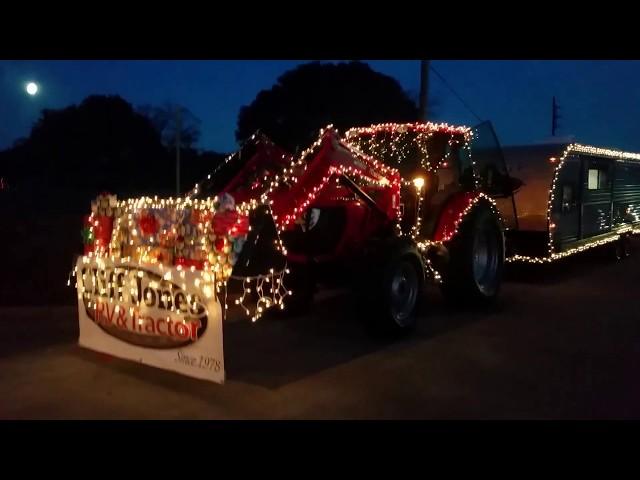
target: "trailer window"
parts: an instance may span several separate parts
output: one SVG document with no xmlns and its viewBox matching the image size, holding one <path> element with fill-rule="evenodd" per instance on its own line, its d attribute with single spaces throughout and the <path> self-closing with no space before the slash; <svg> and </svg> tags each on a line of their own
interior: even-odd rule
<svg viewBox="0 0 640 480">
<path fill-rule="evenodd" d="M 604 166 L 600 166 L 596 167 L 590 167 L 588 170 L 588 184 L 587 186 L 588 190 L 600 190 L 608 188 L 608 168 Z"/>
</svg>

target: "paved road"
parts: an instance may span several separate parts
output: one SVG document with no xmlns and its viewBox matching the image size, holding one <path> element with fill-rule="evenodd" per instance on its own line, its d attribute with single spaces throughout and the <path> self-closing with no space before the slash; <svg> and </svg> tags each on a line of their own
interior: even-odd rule
<svg viewBox="0 0 640 480">
<path fill-rule="evenodd" d="M 228 380 L 224 387 L 102 355 L 77 347 L 76 308 L 0 308 L 0 418 L 108 419 L 419 418 L 437 419 L 606 418 L 640 418 L 640 311 L 640 254 L 617 264 L 595 253 L 552 266 L 510 270 L 498 310 L 491 313 L 464 312 L 446 307 L 437 290 L 429 291 L 416 334 L 406 340 L 387 342 L 370 338 L 355 317 L 347 295 L 324 295 L 310 316 L 285 320 L 264 319 L 256 324 L 237 322 L 225 326 L 225 349 Z"/>
</svg>

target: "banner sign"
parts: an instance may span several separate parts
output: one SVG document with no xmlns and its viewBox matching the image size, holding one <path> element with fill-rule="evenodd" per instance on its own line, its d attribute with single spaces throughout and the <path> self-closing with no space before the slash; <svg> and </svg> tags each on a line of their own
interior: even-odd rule
<svg viewBox="0 0 640 480">
<path fill-rule="evenodd" d="M 223 333 L 222 328 L 222 309 L 212 282 L 204 282 L 201 272 L 158 265 L 144 265 L 114 262 L 103 258 L 79 257 L 77 264 L 77 283 L 80 333 L 79 338 L 80 346 L 118 357 L 131 360 L 213 382 L 224 383 Z"/>
</svg>

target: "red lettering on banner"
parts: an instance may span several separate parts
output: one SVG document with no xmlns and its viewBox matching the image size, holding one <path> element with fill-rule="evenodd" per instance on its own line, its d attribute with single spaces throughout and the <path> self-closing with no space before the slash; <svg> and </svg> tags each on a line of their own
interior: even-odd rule
<svg viewBox="0 0 640 480">
<path fill-rule="evenodd" d="M 126 321 L 127 319 L 126 314 L 126 310 L 123 306 L 119 306 L 118 317 L 118 322 L 126 325 Z"/>
<path fill-rule="evenodd" d="M 107 317 L 106 315 L 107 321 L 107 322 L 110 326 L 113 322 L 113 314 L 115 309 L 115 305 L 112 309 L 110 313 L 109 309 L 109 305 L 105 303 L 104 306 L 105 306 Z"/>
<path fill-rule="evenodd" d="M 151 317 L 147 317 L 147 321 L 145 324 L 145 332 L 148 333 L 156 334 L 156 332 L 155 323 Z"/>
<path fill-rule="evenodd" d="M 96 302 L 95 307 L 95 316 L 97 321 L 101 323 L 103 323 L 104 313 L 103 313 L 105 305 L 101 302 Z"/>
<path fill-rule="evenodd" d="M 189 332 L 187 326 L 183 323 L 176 322 L 175 327 L 175 333 L 180 337 L 185 339 L 189 337 Z"/>
<path fill-rule="evenodd" d="M 123 315 L 127 312 L 123 309 L 119 308 L 119 314 L 116 320 L 118 328 L 122 328 L 127 329 L 126 321 L 126 317 Z M 120 314 L 120 310 L 122 314 L 121 316 Z"/>
<path fill-rule="evenodd" d="M 166 335 L 166 332 L 163 332 L 160 327 L 164 322 L 165 321 L 161 318 L 160 317 L 157 321 L 156 328 L 158 333 Z M 150 320 L 153 321 L 153 319 Z M 151 318 L 150 316 L 149 318 Z"/>
<path fill-rule="evenodd" d="M 189 324 L 191 331 L 191 335 L 190 336 L 193 341 L 197 340 L 197 332 L 198 330 L 201 326 L 202 325 L 200 320 L 196 319 L 196 321 L 192 320 Z"/>
</svg>

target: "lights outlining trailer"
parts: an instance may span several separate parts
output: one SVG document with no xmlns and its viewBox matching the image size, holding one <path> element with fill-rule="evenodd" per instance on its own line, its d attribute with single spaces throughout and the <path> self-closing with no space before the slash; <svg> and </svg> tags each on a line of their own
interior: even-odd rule
<svg viewBox="0 0 640 480">
<path fill-rule="evenodd" d="M 626 239 L 628 235 L 640 233 L 640 154 L 574 143 L 554 146 L 515 147 L 504 149 L 512 168 L 512 174 L 522 180 L 523 187 L 514 195 L 521 229 L 511 237 L 513 254 L 505 261 L 510 262 L 547 263 L 603 245 Z M 546 235 L 546 249 L 540 246 L 541 233 Z M 546 196 L 546 206 L 542 203 Z"/>
</svg>

